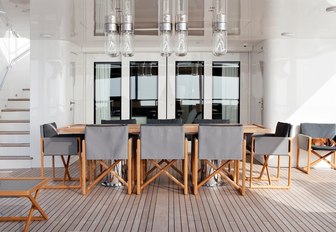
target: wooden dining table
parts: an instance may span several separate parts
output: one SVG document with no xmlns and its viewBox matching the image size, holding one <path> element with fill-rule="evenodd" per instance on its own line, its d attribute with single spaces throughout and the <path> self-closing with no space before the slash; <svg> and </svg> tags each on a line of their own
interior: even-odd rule
<svg viewBox="0 0 336 232">
<path fill-rule="evenodd" d="M 72 134 L 72 135 L 76 134 L 81 135 L 85 134 L 85 130 L 86 124 L 74 124 L 69 126 L 61 127 L 58 130 L 59 134 Z M 261 125 L 255 124 L 242 124 L 244 129 L 244 134 L 245 136 L 249 134 L 257 134 L 270 133 L 271 129 Z M 186 134 L 193 135 L 198 133 L 199 125 L 197 124 L 185 124 L 183 125 L 185 133 Z M 140 134 L 141 130 L 141 125 L 139 124 L 128 124 L 128 130 L 129 134 Z M 86 193 L 85 187 L 83 184 L 82 189 L 82 191 L 85 196 Z M 239 174 L 236 178 L 237 184 L 239 180 Z M 132 177 L 132 179 L 135 179 L 134 174 L 133 172 Z M 231 125 L 242 125 L 240 124 L 228 124 Z M 81 177 L 84 179 L 85 178 L 85 174 Z M 239 169 L 239 161 L 237 165 Z M 83 168 L 86 165 L 82 164 Z M 83 173 L 86 173 L 84 169 Z"/>
<path fill-rule="evenodd" d="M 270 133 L 271 129 L 261 125 L 257 124 L 242 124 L 244 129 L 244 134 L 255 134 Z M 68 126 L 59 128 L 58 130 L 59 134 L 84 134 L 85 132 L 85 124 L 74 124 Z M 186 134 L 197 134 L 198 132 L 198 124 L 184 124 L 183 126 Z M 141 125 L 139 124 L 130 124 L 129 123 L 128 128 L 130 134 L 139 134 Z M 231 125 L 236 125 L 234 124 L 228 124 Z"/>
</svg>

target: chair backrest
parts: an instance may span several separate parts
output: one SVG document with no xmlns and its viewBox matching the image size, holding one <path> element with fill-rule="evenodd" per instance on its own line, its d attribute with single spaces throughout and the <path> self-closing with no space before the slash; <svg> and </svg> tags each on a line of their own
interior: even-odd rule
<svg viewBox="0 0 336 232">
<path fill-rule="evenodd" d="M 195 122 L 193 123 L 198 124 L 226 124 L 230 123 L 230 120 L 228 119 L 195 119 Z"/>
<path fill-rule="evenodd" d="M 122 120 L 101 120 L 101 124 L 134 124 L 138 123 L 136 121 L 136 119 L 124 119 Z"/>
<path fill-rule="evenodd" d="M 199 137 L 199 159 L 204 159 L 227 160 L 242 160 L 244 131 L 242 125 L 200 125 L 199 128 L 198 139 Z"/>
<path fill-rule="evenodd" d="M 178 118 L 176 119 L 147 119 L 147 124 L 169 124 L 182 125 L 183 123 L 182 124 L 182 119 Z"/>
<path fill-rule="evenodd" d="M 289 137 L 291 136 L 291 132 L 292 126 L 291 124 L 282 122 L 278 122 L 276 127 L 275 134 L 276 137 Z"/>
<path fill-rule="evenodd" d="M 140 135 L 141 141 L 141 159 L 161 159 L 163 158 L 168 159 L 184 159 L 184 143 L 185 135 L 183 126 L 179 125 L 168 124 L 162 125 L 153 125 L 145 124 L 141 126 L 141 131 Z"/>
<path fill-rule="evenodd" d="M 288 155 L 288 153 L 290 149 L 290 141 L 287 136 L 281 136 L 277 137 L 277 136 L 273 137 L 265 136 L 259 136 L 261 137 L 256 136 L 254 142 L 254 154 L 257 155 L 266 155 L 264 154 L 273 155 Z"/>
<path fill-rule="evenodd" d="M 58 134 L 57 126 L 55 122 L 51 122 L 53 123 L 44 124 L 40 126 L 40 135 L 42 138 L 53 137 L 57 136 Z"/>
<path fill-rule="evenodd" d="M 314 138 L 330 138 L 330 139 L 334 138 L 334 137 L 336 133 L 336 124 L 331 124 L 311 123 L 301 123 L 300 128 L 300 133 L 306 135 L 310 136 Z"/>
<path fill-rule="evenodd" d="M 106 160 L 123 159 L 127 159 L 128 155 L 128 125 L 87 125 L 85 129 L 86 158 L 89 160 Z"/>
</svg>

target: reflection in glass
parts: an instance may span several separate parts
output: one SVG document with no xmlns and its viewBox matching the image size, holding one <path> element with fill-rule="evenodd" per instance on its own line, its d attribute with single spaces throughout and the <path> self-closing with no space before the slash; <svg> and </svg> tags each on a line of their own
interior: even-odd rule
<svg viewBox="0 0 336 232">
<path fill-rule="evenodd" d="M 121 63 L 119 62 L 107 63 L 109 62 L 95 62 L 94 65 L 95 69 L 94 78 L 94 103 L 95 101 L 94 121 L 96 124 L 100 124 L 102 120 L 119 120 L 121 115 Z"/>
<path fill-rule="evenodd" d="M 131 72 L 130 87 L 131 100 L 130 109 L 131 119 L 137 119 L 137 123 L 146 123 L 147 119 L 157 119 L 158 113 L 158 108 L 157 104 L 158 96 L 158 62 L 131 62 L 131 67 L 130 74 Z"/>
<path fill-rule="evenodd" d="M 213 88 L 212 119 L 229 119 L 231 123 L 239 123 L 239 91 L 240 77 L 239 62 L 213 62 Z"/>
<path fill-rule="evenodd" d="M 203 79 L 204 73 L 203 62 L 176 62 L 176 118 L 181 118 L 184 123 L 193 123 L 195 119 L 199 119 L 203 118 Z"/>
</svg>

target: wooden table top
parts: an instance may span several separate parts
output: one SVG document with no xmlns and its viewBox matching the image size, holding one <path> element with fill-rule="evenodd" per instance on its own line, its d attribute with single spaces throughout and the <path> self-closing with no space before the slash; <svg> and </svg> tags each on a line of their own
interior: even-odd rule
<svg viewBox="0 0 336 232">
<path fill-rule="evenodd" d="M 60 134 L 84 134 L 85 132 L 85 124 L 75 124 L 69 126 L 60 128 L 58 129 Z M 245 133 L 270 133 L 272 129 L 256 124 L 243 124 L 244 132 Z M 184 124 L 184 129 L 186 134 L 194 134 L 198 133 L 198 124 Z M 129 124 L 128 126 L 130 135 L 131 134 L 139 134 L 140 132 L 140 124 Z"/>
<path fill-rule="evenodd" d="M 48 182 L 48 178 L 37 178 L 31 177 L 23 178 L 25 177 L 21 177 L 17 178 L 0 178 L 0 196 L 28 196 L 37 190 L 43 187 Z"/>
</svg>

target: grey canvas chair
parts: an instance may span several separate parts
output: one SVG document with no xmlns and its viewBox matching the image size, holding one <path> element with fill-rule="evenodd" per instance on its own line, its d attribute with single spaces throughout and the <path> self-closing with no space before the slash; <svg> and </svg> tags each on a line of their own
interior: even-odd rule
<svg viewBox="0 0 336 232">
<path fill-rule="evenodd" d="M 167 124 L 165 125 L 141 125 L 141 132 L 137 144 L 137 194 L 140 194 L 142 189 L 143 189 L 157 178 L 160 174 L 165 174 L 184 190 L 184 194 L 188 194 L 188 151 L 187 140 L 185 137 L 184 129 L 182 125 Z M 180 181 L 166 170 L 169 168 L 174 168 L 182 177 L 182 181 Z M 155 166 L 148 171 L 144 168 L 143 161 L 148 160 Z M 174 166 L 177 160 L 183 160 L 183 170 L 181 171 Z M 149 176 L 157 170 L 160 170 L 152 176 Z M 162 166 L 163 162 L 167 165 Z M 160 162 L 154 161 L 156 160 L 160 160 Z"/>
<path fill-rule="evenodd" d="M 297 147 L 296 168 L 308 174 L 310 174 L 311 167 L 322 161 L 328 163 L 332 168 L 336 170 L 336 148 L 335 144 L 331 144 L 329 140 L 336 140 L 336 124 L 324 123 L 301 123 L 300 127 L 300 131 L 297 137 Z M 300 150 L 306 151 L 307 155 L 307 160 L 306 165 L 302 166 L 300 164 Z M 313 142 L 316 139 L 323 139 L 327 140 L 327 144 L 317 144 Z M 332 158 L 329 160 L 328 158 Z"/>
<path fill-rule="evenodd" d="M 290 188 L 291 180 L 291 159 L 292 145 L 292 141 L 290 137 L 292 125 L 287 123 L 278 122 L 276 128 L 275 134 L 270 134 L 256 135 L 252 136 L 251 149 L 250 175 L 250 188 L 282 188 L 286 189 Z M 288 158 L 288 166 L 287 185 L 273 185 L 271 181 L 280 180 L 280 157 L 287 156 Z M 269 171 L 268 165 L 269 157 L 272 155 L 278 156 L 277 174 L 276 178 L 271 178 L 270 169 Z M 253 162 L 255 156 L 263 156 L 264 162 L 262 168 L 258 177 L 253 177 Z M 254 181 L 264 181 L 264 180 L 268 181 L 268 185 L 254 185 Z M 266 170 L 267 175 L 267 179 L 261 178 Z"/>
<path fill-rule="evenodd" d="M 137 123 L 136 119 L 122 119 L 120 120 L 101 120 L 101 124 L 122 125 L 137 124 Z M 109 175 L 107 175 L 105 180 L 102 183 L 103 186 L 109 186 L 109 187 L 113 186 L 117 186 L 121 184 L 120 181 L 117 180 L 117 178 L 113 178 L 113 176 Z M 135 153 L 136 147 L 136 140 L 137 136 L 133 134 L 128 136 L 133 138 L 132 145 L 132 153 L 134 152 Z M 114 170 L 116 173 L 120 173 L 120 175 L 122 175 L 123 169 L 124 164 L 122 162 L 121 164 L 116 166 Z M 96 162 L 92 162 L 94 163 L 94 165 L 93 169 L 96 170 Z M 132 157 L 135 157 L 135 154 L 133 154 L 132 155 Z M 132 177 L 134 180 L 133 176 L 135 175 L 133 172 Z M 100 170 L 102 170 L 102 166 L 100 166 Z M 134 165 L 135 164 L 131 165 L 134 166 Z"/>
<path fill-rule="evenodd" d="M 227 119 L 196 119 L 194 122 L 195 124 L 204 125 L 221 124 L 229 124 L 231 120 Z M 196 135 L 187 135 L 188 140 L 192 142 L 191 149 L 191 153 L 194 154 L 194 136 Z M 202 172 L 202 175 L 205 175 L 205 172 L 207 172 L 207 165 L 202 161 L 200 172 Z M 228 162 L 227 164 L 229 172 L 231 171 L 231 168 L 232 162 Z M 191 162 L 191 170 L 192 168 L 193 162 L 192 164 Z"/>
<path fill-rule="evenodd" d="M 246 153 L 243 127 L 240 125 L 200 125 L 199 128 L 198 136 L 195 140 L 194 145 L 194 153 L 192 156 L 193 169 L 192 171 L 194 194 L 198 194 L 198 189 L 201 187 L 217 174 L 219 174 L 225 179 L 243 195 L 245 194 L 245 169 Z M 205 161 L 205 165 L 210 166 L 214 171 L 199 182 L 198 173 L 199 172 L 198 167 L 199 160 Z M 226 164 L 231 161 L 234 161 L 234 175 L 232 179 L 229 174 L 224 168 Z M 242 161 L 242 172 L 241 183 L 239 186 L 239 162 Z M 218 167 L 209 160 L 221 160 L 221 163 Z"/>
<path fill-rule="evenodd" d="M 52 156 L 52 179 L 56 181 L 63 181 L 63 185 L 49 185 L 44 188 L 81 188 L 81 183 L 78 185 L 66 185 L 66 181 L 80 181 L 80 177 L 76 178 L 71 177 L 69 167 L 72 156 L 76 156 L 81 160 L 81 138 L 77 136 L 73 135 L 58 135 L 57 127 L 55 122 L 47 124 L 40 125 L 40 136 L 41 166 L 41 177 L 45 176 L 44 164 L 46 156 Z M 63 178 L 56 177 L 55 170 L 55 156 L 60 157 L 64 167 L 64 173 Z M 79 170 L 81 170 L 81 162 L 79 162 Z M 67 159 L 64 157 L 67 156 Z"/>
<path fill-rule="evenodd" d="M 110 173 L 126 186 L 128 194 L 131 194 L 132 188 L 132 180 L 131 176 L 132 168 L 132 138 L 128 137 L 128 125 L 87 125 L 85 129 L 85 139 L 82 143 L 83 151 L 82 157 L 83 157 L 82 171 L 83 187 L 83 193 L 84 195 L 91 191 L 95 185 L 101 181 L 106 176 Z M 127 160 L 127 179 L 120 176 L 112 170 L 123 160 Z M 103 168 L 98 176 L 92 177 L 93 170 L 92 169 L 92 161 L 98 162 Z M 86 184 L 86 160 L 88 163 L 88 176 L 89 182 L 87 187 Z"/>
</svg>

